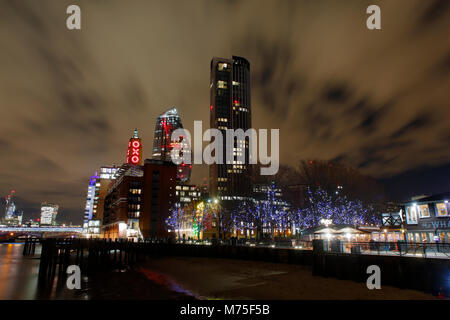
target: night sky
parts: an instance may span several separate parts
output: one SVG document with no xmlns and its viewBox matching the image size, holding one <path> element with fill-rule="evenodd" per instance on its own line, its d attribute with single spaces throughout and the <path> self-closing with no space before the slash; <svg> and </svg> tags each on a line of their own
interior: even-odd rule
<svg viewBox="0 0 450 320">
<path fill-rule="evenodd" d="M 450 110 L 449 106 L 450 72 L 450 1 L 362 1 L 263 1 L 259 0 L 231 1 L 196 0 L 188 1 L 86 1 L 2 0 L 0 6 L 0 195 L 5 196 L 12 189 L 16 190 L 18 207 L 25 211 L 25 218 L 37 218 L 41 201 L 58 203 L 61 207 L 59 221 L 81 223 L 89 178 L 100 165 L 124 163 L 128 140 L 137 127 L 143 140 L 144 157 L 150 158 L 156 116 L 175 105 L 178 109 L 185 127 L 192 130 L 194 120 L 204 120 L 204 129 L 209 127 L 209 66 L 212 57 L 244 56 L 251 62 L 253 128 L 280 128 L 280 163 L 294 165 L 301 159 L 331 159 L 354 167 L 385 182 L 394 197 L 400 198 L 415 194 L 450 191 Z M 71 4 L 79 4 L 82 11 L 82 31 L 69 31 L 66 27 L 66 7 Z M 371 31 L 366 28 L 366 7 L 377 3 L 381 8 L 382 31 Z M 197 183 L 208 174 L 205 166 L 194 166 L 193 182 Z"/>
</svg>

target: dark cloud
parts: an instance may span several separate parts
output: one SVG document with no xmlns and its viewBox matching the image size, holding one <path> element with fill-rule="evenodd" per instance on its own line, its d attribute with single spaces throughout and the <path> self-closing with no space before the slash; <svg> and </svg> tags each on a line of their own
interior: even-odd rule
<svg viewBox="0 0 450 320">
<path fill-rule="evenodd" d="M 382 31 L 369 31 L 365 25 L 367 1 L 278 1 L 272 0 L 220 1 L 201 0 L 195 1 L 77 1 L 82 10 L 82 31 L 70 31 L 65 28 L 66 8 L 72 1 L 0 1 L 0 60 L 2 64 L 0 75 L 0 196 L 15 188 L 21 206 L 30 216 L 38 214 L 39 202 L 46 201 L 60 203 L 61 218 L 79 223 L 83 214 L 88 178 L 103 164 L 122 163 L 128 140 L 134 128 L 138 128 L 143 139 L 144 155 L 150 158 L 155 120 L 158 114 L 174 106 L 180 111 L 185 128 L 192 130 L 194 120 L 203 120 L 205 130 L 209 125 L 209 67 L 212 56 L 230 57 L 234 55 L 246 57 L 251 62 L 252 102 L 252 125 L 257 128 L 279 128 L 281 137 L 280 154 L 282 164 L 296 164 L 299 159 L 328 159 L 361 168 L 361 172 L 379 177 L 391 176 L 426 165 L 441 166 L 449 162 L 450 116 L 448 89 L 450 9 L 447 1 L 426 2 L 418 0 L 377 1 L 382 11 Z M 193 181 L 199 183 L 209 174 L 206 166 L 195 166 Z"/>
<path fill-rule="evenodd" d="M 43 33 L 46 32 L 46 26 L 45 22 L 40 15 L 36 12 L 35 8 L 28 6 L 30 5 L 23 1 L 6 0 L 2 9 L 2 11 L 10 13 L 7 9 L 12 9 L 11 11 L 15 16 L 16 18 L 21 20 L 21 22 L 27 24 L 34 29 L 39 33 Z"/>
<path fill-rule="evenodd" d="M 447 77 L 450 71 L 450 53 L 447 53 L 442 59 L 437 62 L 432 72 L 436 74 L 436 76 L 441 77 Z"/>
<path fill-rule="evenodd" d="M 349 91 L 344 84 L 335 84 L 333 85 L 327 86 L 324 90 L 323 94 L 326 101 L 333 102 L 341 104 L 345 103 L 349 97 Z"/>
<path fill-rule="evenodd" d="M 423 12 L 420 19 L 423 25 L 427 25 L 440 19 L 445 17 L 445 15 L 447 11 L 450 7 L 450 2 L 446 0 L 435 0 L 430 4 L 428 4 L 428 6 Z"/>
<path fill-rule="evenodd" d="M 432 120 L 432 116 L 431 114 L 424 111 L 425 112 L 422 112 L 416 116 L 410 121 L 401 127 L 391 135 L 391 138 L 397 138 L 401 136 L 405 135 L 412 131 L 417 130 L 419 130 L 425 128 L 433 123 Z"/>
<path fill-rule="evenodd" d="M 8 149 L 10 149 L 12 145 L 11 143 L 3 139 L 0 139 L 0 151 L 1 149 L 2 153 L 6 153 Z"/>
<path fill-rule="evenodd" d="M 383 109 L 379 109 L 377 110 L 369 111 L 364 117 L 360 125 L 361 130 L 367 133 L 370 133 L 377 129 L 378 124 L 380 121 L 383 115 Z"/>
<path fill-rule="evenodd" d="M 254 92 L 258 92 L 261 96 L 259 97 L 265 102 L 261 106 L 268 109 L 269 112 L 276 113 L 281 117 L 288 115 L 284 111 L 287 106 L 280 101 L 290 101 L 301 93 L 305 80 L 297 73 L 293 70 L 294 58 L 294 50 L 289 42 L 284 41 L 280 39 L 274 44 L 265 40 L 264 34 L 258 33 L 251 33 L 245 38 L 241 39 L 242 43 L 241 46 L 245 48 L 258 62 L 259 67 L 251 67 L 252 77 L 252 88 Z"/>
<path fill-rule="evenodd" d="M 60 175 L 65 173 L 65 169 L 61 166 L 63 165 L 58 164 L 52 160 L 44 157 L 40 157 L 32 163 L 32 169 L 37 170 L 47 171 L 47 172 Z"/>
</svg>

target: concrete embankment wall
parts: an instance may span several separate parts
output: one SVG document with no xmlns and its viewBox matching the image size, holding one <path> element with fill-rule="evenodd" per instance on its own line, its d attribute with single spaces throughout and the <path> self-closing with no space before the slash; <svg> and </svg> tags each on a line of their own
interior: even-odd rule
<svg viewBox="0 0 450 320">
<path fill-rule="evenodd" d="M 243 246 L 221 246 L 199 245 L 180 244 L 172 245 L 169 244 L 154 248 L 153 254 L 159 255 L 209 257 L 239 259 L 259 261 L 288 263 L 304 265 L 312 265 L 312 250 L 305 250 L 278 248 L 257 247 Z"/>
<path fill-rule="evenodd" d="M 314 253 L 312 267 L 313 275 L 328 277 L 333 277 L 345 280 L 351 280 L 359 282 L 366 282 L 368 278 L 371 274 L 367 274 L 367 267 L 371 265 L 376 265 L 380 267 L 381 275 L 381 284 L 407 289 L 413 289 L 436 294 L 440 292 L 448 296 L 450 285 L 450 260 L 444 259 L 391 256 L 333 253 Z"/>
</svg>

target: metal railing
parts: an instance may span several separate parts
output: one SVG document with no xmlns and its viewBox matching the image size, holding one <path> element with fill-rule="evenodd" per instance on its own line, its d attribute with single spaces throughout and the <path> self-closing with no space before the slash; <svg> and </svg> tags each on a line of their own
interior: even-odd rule
<svg viewBox="0 0 450 320">
<path fill-rule="evenodd" d="M 323 240 L 323 246 L 321 251 L 326 252 L 357 254 L 395 255 L 398 256 L 412 256 L 430 258 L 450 258 L 450 243 L 412 243 L 403 241 L 393 242 L 379 242 L 375 241 L 367 242 L 359 242 L 339 240 Z M 262 239 L 258 240 L 254 239 L 228 239 L 224 240 L 220 239 L 202 240 L 188 239 L 190 240 L 177 240 L 174 242 L 178 243 L 204 245 L 231 245 L 257 247 L 286 248 L 308 250 L 313 250 L 313 241 L 300 240 L 296 239 Z"/>
<path fill-rule="evenodd" d="M 255 239 L 234 239 L 206 239 L 205 240 L 189 239 L 182 240 L 182 239 L 175 240 L 176 243 L 183 244 L 211 245 L 233 245 L 240 246 L 261 247 L 280 248 L 284 248 L 303 249 L 312 250 L 312 241 L 301 240 L 295 239 Z"/>
<path fill-rule="evenodd" d="M 450 258 L 450 243 L 412 243 L 403 241 L 393 242 L 350 242 L 339 240 L 323 240 L 323 251 L 326 252 L 345 253 L 356 254 L 369 254 L 386 255 L 409 256 L 415 256 L 427 258 L 431 258 L 435 257 L 440 258 Z"/>
</svg>

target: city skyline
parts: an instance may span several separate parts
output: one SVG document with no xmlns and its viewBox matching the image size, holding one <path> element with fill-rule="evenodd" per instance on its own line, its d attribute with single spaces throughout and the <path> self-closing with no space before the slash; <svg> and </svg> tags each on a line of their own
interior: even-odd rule
<svg viewBox="0 0 450 320">
<path fill-rule="evenodd" d="M 194 119 L 209 123 L 209 62 L 213 56 L 230 57 L 234 55 L 246 57 L 252 65 L 252 97 L 254 127 L 281 128 L 280 163 L 293 165 L 295 160 L 308 159 L 336 160 L 397 185 L 411 178 L 410 169 L 419 177 L 415 189 L 407 182 L 408 192 L 427 193 L 449 191 L 450 155 L 447 147 L 450 137 L 446 124 L 450 115 L 448 109 L 448 45 L 442 42 L 449 19 L 447 10 L 436 8 L 436 3 L 400 2 L 383 4 L 383 30 L 378 34 L 369 32 L 363 23 L 365 3 L 334 4 L 330 2 L 310 5 L 262 3 L 259 12 L 254 12 L 251 4 L 235 2 L 216 4 L 221 7 L 208 17 L 212 8 L 204 1 L 183 8 L 205 24 L 197 25 L 169 4 L 160 4 L 157 16 L 153 4 L 137 4 L 128 16 L 121 16 L 121 5 L 81 4 L 88 13 L 82 31 L 76 35 L 57 25 L 63 20 L 66 2 L 49 7 L 44 1 L 40 11 L 30 3 L 1 3 L 6 17 L 2 22 L 10 36 L 1 37 L 8 49 L 0 52 L 0 59 L 10 61 L 1 76 L 3 105 L 8 115 L 1 120 L 0 145 L 2 151 L 0 192 L 3 198 L 12 189 L 16 190 L 17 208 L 24 211 L 26 221 L 32 215 L 37 218 L 42 200 L 59 204 L 61 219 L 82 223 L 88 179 L 100 166 L 123 163 L 124 145 L 133 129 L 138 128 L 144 144 L 144 159 L 150 158 L 154 126 L 157 115 L 174 105 L 178 106 L 185 128 L 191 129 Z M 208 168 L 193 165 L 193 182 L 198 183 L 208 175 Z M 219 26 L 231 12 L 238 12 L 232 29 L 225 31 Z M 195 35 L 193 43 L 169 40 L 185 33 Z M 113 39 L 137 30 L 135 39 L 123 36 L 123 45 Z M 273 23 L 268 31 L 262 22 L 270 18 Z M 177 28 L 171 28 L 172 15 L 179 21 Z M 152 39 L 151 44 L 142 46 L 143 37 Z M 328 21 L 338 24 L 340 28 L 327 28 Z M 438 188 L 431 176 L 443 179 Z M 157 34 L 154 30 L 164 30 L 167 40 Z M 113 20 L 124 22 L 111 27 Z M 93 44 L 94 38 L 103 40 Z M 133 51 L 133 60 L 127 55 Z M 423 60 L 425 50 L 428 60 Z"/>
</svg>

